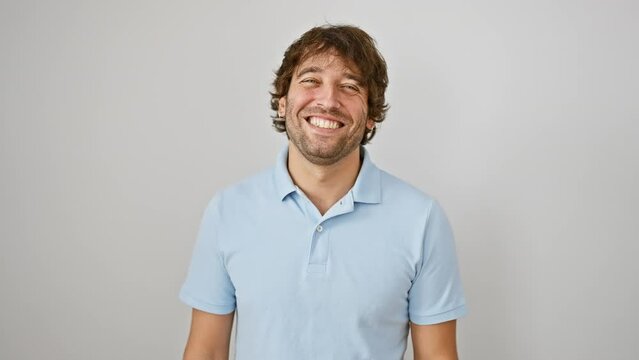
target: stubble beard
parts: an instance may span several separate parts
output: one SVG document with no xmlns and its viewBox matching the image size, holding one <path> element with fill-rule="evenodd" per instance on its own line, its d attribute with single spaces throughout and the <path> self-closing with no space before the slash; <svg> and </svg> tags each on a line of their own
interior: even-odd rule
<svg viewBox="0 0 639 360">
<path fill-rule="evenodd" d="M 341 137 L 337 142 L 331 145 L 318 139 L 314 140 L 309 138 L 302 128 L 304 126 L 301 123 L 306 121 L 302 115 L 303 111 L 299 112 L 299 117 L 293 114 L 293 110 L 289 103 L 286 107 L 285 121 L 288 138 L 304 157 L 310 162 L 316 165 L 325 166 L 333 165 L 338 162 L 358 148 L 364 135 L 365 123 L 363 119 L 362 129 L 358 129 L 357 133 L 350 137 L 346 136 Z M 329 112 L 315 109 L 314 107 L 313 113 L 330 113 L 345 118 L 341 112 L 334 110 Z M 364 120 L 366 115 L 362 114 Z"/>
</svg>

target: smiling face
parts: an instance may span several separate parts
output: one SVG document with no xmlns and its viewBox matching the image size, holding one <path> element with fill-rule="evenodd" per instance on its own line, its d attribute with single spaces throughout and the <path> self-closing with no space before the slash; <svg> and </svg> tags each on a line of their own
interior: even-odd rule
<svg viewBox="0 0 639 360">
<path fill-rule="evenodd" d="M 339 56 L 330 51 L 307 58 L 295 69 L 287 95 L 279 99 L 278 113 L 285 118 L 286 130 L 291 142 L 307 160 L 316 165 L 332 165 L 358 149 L 366 128 L 372 128 L 375 122 L 368 118 L 368 93 L 355 66 L 350 66 Z"/>
</svg>

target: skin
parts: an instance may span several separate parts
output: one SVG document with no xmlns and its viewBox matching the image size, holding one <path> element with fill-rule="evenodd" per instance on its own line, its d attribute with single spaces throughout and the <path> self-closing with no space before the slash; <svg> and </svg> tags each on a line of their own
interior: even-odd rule
<svg viewBox="0 0 639 360">
<path fill-rule="evenodd" d="M 414 360 L 458 360 L 456 341 L 456 320 L 452 320 L 446 322 L 430 325 L 422 325 L 410 324 L 411 332 L 411 337 L 413 344 Z"/>
<path fill-rule="evenodd" d="M 224 315 L 211 314 L 193 308 L 190 332 L 183 358 L 185 360 L 228 360 L 229 354 L 229 345 L 233 322 L 234 312 Z"/>
<path fill-rule="evenodd" d="M 287 95 L 279 100 L 278 115 L 285 117 L 289 143 L 288 170 L 294 182 L 317 208 L 322 215 L 353 187 L 361 164 L 359 145 L 366 127 L 371 128 L 376 124 L 368 116 L 368 93 L 360 78 L 359 70 L 331 51 L 308 58 L 296 68 Z M 190 334 L 183 360 L 228 360 L 230 336 L 234 315 L 213 315 L 194 309 Z M 432 325 L 411 325 L 412 338 L 416 360 L 456 360 L 456 321 Z M 309 123 L 309 117 L 340 123 L 336 129 L 321 128 Z"/>
</svg>

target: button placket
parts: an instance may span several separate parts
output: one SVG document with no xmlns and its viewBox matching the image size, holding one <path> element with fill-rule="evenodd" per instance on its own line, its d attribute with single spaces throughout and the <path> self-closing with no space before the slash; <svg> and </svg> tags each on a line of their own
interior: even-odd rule
<svg viewBox="0 0 639 360">
<path fill-rule="evenodd" d="M 309 257 L 308 272 L 313 273 L 324 273 L 326 270 L 326 265 L 328 257 L 329 239 L 328 230 L 325 225 L 318 224 L 313 232 L 311 248 L 311 252 Z"/>
</svg>

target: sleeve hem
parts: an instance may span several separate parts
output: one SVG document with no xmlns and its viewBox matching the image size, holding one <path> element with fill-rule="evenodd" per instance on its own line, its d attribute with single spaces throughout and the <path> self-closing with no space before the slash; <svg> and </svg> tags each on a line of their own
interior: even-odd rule
<svg viewBox="0 0 639 360">
<path fill-rule="evenodd" d="M 182 291 L 179 295 L 180 300 L 187 305 L 191 306 L 193 308 L 210 313 L 221 315 L 225 315 L 230 313 L 235 310 L 235 304 L 223 305 L 217 305 L 204 302 L 196 299 L 188 295 L 183 292 Z"/>
<path fill-rule="evenodd" d="M 465 305 L 461 305 L 451 310 L 436 314 L 432 315 L 418 315 L 410 313 L 409 316 L 411 322 L 418 325 L 430 325 L 457 319 L 462 317 L 467 314 L 467 309 Z"/>
</svg>

